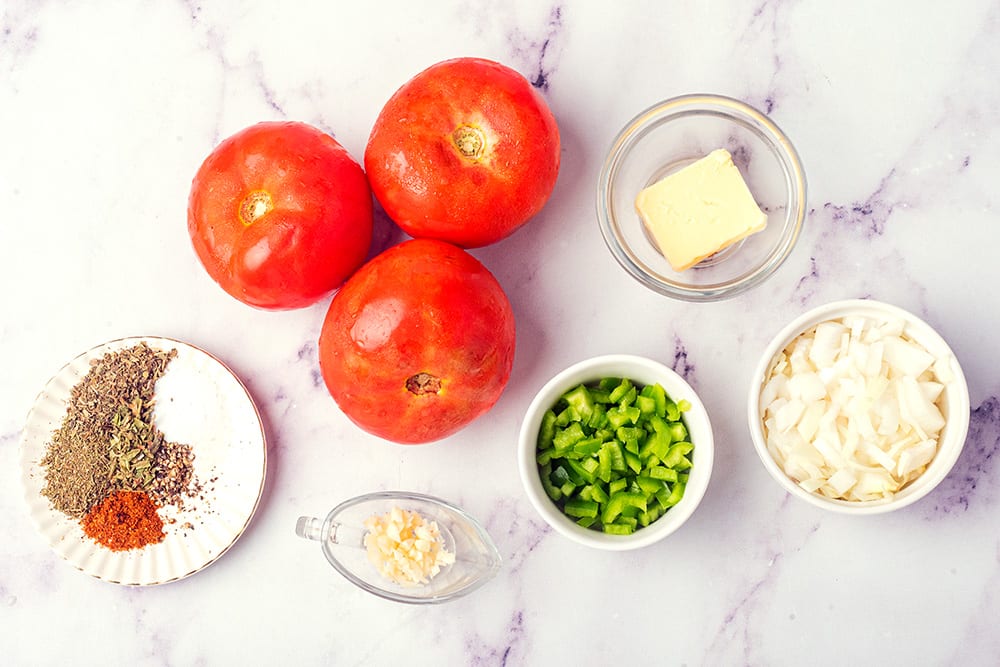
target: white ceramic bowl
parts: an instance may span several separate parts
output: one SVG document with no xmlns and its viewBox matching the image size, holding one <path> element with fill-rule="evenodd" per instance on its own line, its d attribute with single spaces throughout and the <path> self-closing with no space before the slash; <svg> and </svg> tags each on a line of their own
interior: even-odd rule
<svg viewBox="0 0 1000 667">
<path fill-rule="evenodd" d="M 546 522 L 561 534 L 580 544 L 604 550 L 629 550 L 647 546 L 664 538 L 674 532 L 692 515 L 707 489 L 713 466 L 714 452 L 713 432 L 708 414 L 698 396 L 687 382 L 670 368 L 650 359 L 628 355 L 607 355 L 592 358 L 576 363 L 556 375 L 541 388 L 529 405 L 521 426 L 518 444 L 518 462 L 523 485 L 531 503 Z M 682 500 L 655 521 L 627 536 L 612 535 L 579 526 L 553 503 L 543 489 L 536 460 L 537 437 L 544 412 L 555 404 L 562 394 L 580 384 L 587 384 L 608 376 L 628 378 L 638 385 L 659 383 L 674 401 L 687 400 L 692 407 L 682 415 L 694 447 L 690 475 Z"/>
<path fill-rule="evenodd" d="M 944 339 L 928 324 L 908 311 L 893 305 L 870 300 L 857 299 L 832 302 L 807 311 L 780 330 L 765 349 L 754 372 L 748 396 L 748 424 L 755 449 L 768 472 L 788 493 L 822 509 L 849 514 L 875 514 L 897 510 L 915 502 L 929 493 L 946 477 L 962 451 L 966 439 L 970 415 L 970 404 L 966 380 L 956 357 Z M 889 499 L 873 501 L 853 501 L 832 499 L 803 489 L 783 471 L 767 449 L 761 416 L 759 397 L 774 359 L 793 339 L 822 322 L 858 315 L 883 320 L 897 319 L 905 322 L 905 333 L 937 358 L 947 358 L 954 380 L 946 384 L 940 408 L 947 423 L 939 435 L 938 450 L 934 458 L 923 473 Z"/>
</svg>

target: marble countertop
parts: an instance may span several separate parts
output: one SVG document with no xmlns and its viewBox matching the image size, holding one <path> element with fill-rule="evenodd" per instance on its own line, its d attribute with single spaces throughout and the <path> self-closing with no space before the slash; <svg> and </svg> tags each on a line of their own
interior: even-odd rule
<svg viewBox="0 0 1000 667">
<path fill-rule="evenodd" d="M 932 2 L 587 3 L 493 2 L 406 3 L 204 3 L 191 2 L 65 3 L 7 0 L 0 9 L 0 630 L 3 664 L 411 664 L 480 665 L 646 663 L 680 665 L 998 664 L 1000 650 L 1000 357 L 998 189 L 1000 178 L 1000 5 L 990 0 L 964 2 L 961 13 Z M 380 107 L 400 84 L 433 62 L 461 55 L 489 57 L 519 70 L 540 89 L 560 123 L 562 170 L 550 203 L 524 230 L 475 254 L 502 282 L 518 319 L 518 348 L 510 384 L 493 410 L 458 434 L 429 446 L 403 447 L 364 434 L 345 418 L 317 378 L 316 341 L 329 298 L 302 310 L 272 313 L 243 306 L 213 284 L 199 265 L 186 232 L 186 200 L 195 169 L 219 140 L 259 120 L 296 119 L 322 127 L 358 158 Z M 42 386 L 67 360 L 105 341 L 137 334 L 186 340 L 219 356 L 243 379 L 258 404 L 268 437 L 267 481 L 256 516 L 240 540 L 215 565 L 179 582 L 144 589 L 118 586 L 83 575 L 52 552 L 33 527 L 21 492 L 18 442 L 26 414 Z M 967 445 L 952 472 L 932 494 L 899 512 L 859 519 L 823 512 L 784 494 L 755 457 L 745 421 L 745 398 L 752 367 L 780 326 L 815 304 L 853 296 L 877 298 L 913 311 L 937 328 L 958 355 L 968 379 L 972 409 Z M 809 212 L 800 241 L 786 264 L 759 289 L 718 304 L 673 301 L 640 287 L 614 262 L 600 235 L 594 209 L 597 174 L 610 139 L 635 113 L 659 100 L 696 91 L 737 97 L 769 113 L 800 151 L 809 182 Z M 609 553 L 581 548 L 547 528 L 524 496 L 515 461 L 516 430 L 532 395 L 550 376 L 577 360 L 611 351 L 645 355 L 671 365 L 698 390 L 714 422 L 717 461 L 707 494 L 690 522 L 663 542 L 631 553 Z M 386 603 L 353 587 L 329 567 L 317 545 L 295 538 L 297 516 L 321 515 L 350 496 L 391 487 L 447 497 L 483 520 L 505 559 L 499 576 L 469 597 L 431 608 Z M 394 226 L 382 223 L 375 243 L 384 248 L 403 239 Z"/>
</svg>

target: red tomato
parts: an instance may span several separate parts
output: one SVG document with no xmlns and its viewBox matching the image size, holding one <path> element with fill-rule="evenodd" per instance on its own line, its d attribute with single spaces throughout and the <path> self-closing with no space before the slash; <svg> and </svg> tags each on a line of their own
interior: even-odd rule
<svg viewBox="0 0 1000 667">
<path fill-rule="evenodd" d="M 510 377 L 515 347 L 515 322 L 509 301 L 493 275 L 475 258 L 456 246 L 436 240 L 416 238 L 382 252 L 356 272 L 334 296 L 319 338 L 319 356 L 322 373 L 329 391 L 344 413 L 362 429 L 388 440 L 406 444 L 426 443 L 451 435 L 493 407 Z"/>
<path fill-rule="evenodd" d="M 343 283 L 365 260 L 371 242 L 373 223 L 371 192 L 361 167 L 333 137 L 301 122 L 263 122 L 245 129 L 220 143 L 201 166 L 193 180 L 188 209 L 188 228 L 196 253 L 212 278 L 229 294 L 247 304 L 268 309 L 287 309 L 307 306 Z"/>
<path fill-rule="evenodd" d="M 521 74 L 496 62 L 473 58 L 460 58 L 435 64 L 406 83 L 391 97 L 376 120 L 365 151 L 364 164 L 374 193 L 388 215 L 410 236 L 442 239 L 467 248 L 485 246 L 508 236 L 543 208 L 555 185 L 560 164 L 560 141 L 557 123 L 542 97 Z"/>
</svg>

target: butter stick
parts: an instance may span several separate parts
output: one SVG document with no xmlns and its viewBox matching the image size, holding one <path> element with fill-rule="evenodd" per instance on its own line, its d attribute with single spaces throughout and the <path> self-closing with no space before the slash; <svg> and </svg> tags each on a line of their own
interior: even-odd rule
<svg viewBox="0 0 1000 667">
<path fill-rule="evenodd" d="M 642 190 L 635 199 L 635 207 L 644 224 L 660 250 L 675 271 L 683 271 L 751 234 L 764 229 L 768 216 L 760 209 L 728 151 L 718 149 L 701 159 Z"/>
</svg>

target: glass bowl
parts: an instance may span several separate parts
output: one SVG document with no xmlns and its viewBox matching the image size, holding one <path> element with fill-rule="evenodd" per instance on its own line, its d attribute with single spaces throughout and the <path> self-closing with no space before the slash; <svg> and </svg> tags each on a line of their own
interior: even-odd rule
<svg viewBox="0 0 1000 667">
<path fill-rule="evenodd" d="M 331 510 L 324 519 L 302 516 L 297 520 L 296 533 L 299 537 L 320 542 L 324 554 L 329 562 L 341 575 L 360 588 L 383 599 L 412 604 L 432 604 L 445 602 L 466 595 L 486 583 L 498 573 L 502 559 L 491 538 L 478 521 L 461 509 L 439 498 L 404 491 L 386 491 L 362 495 L 343 502 Z M 445 566 L 425 584 L 401 585 L 383 577 L 369 559 L 364 539 L 366 533 L 365 520 L 374 515 L 385 515 L 394 508 L 415 512 L 425 519 L 436 522 L 441 536 L 442 548 L 455 556 L 454 562 Z"/>
<path fill-rule="evenodd" d="M 759 360 L 748 392 L 748 423 L 752 441 L 757 454 L 769 474 L 786 492 L 816 507 L 833 512 L 856 515 L 880 514 L 901 509 L 926 496 L 948 475 L 961 453 L 965 443 L 970 421 L 970 399 L 964 374 L 956 356 L 942 336 L 928 324 L 910 312 L 891 304 L 865 299 L 851 299 L 827 303 L 805 312 L 782 328 L 770 341 Z M 938 436 L 936 453 L 922 474 L 888 498 L 861 501 L 829 498 L 818 492 L 807 490 L 789 476 L 771 454 L 764 431 L 762 397 L 771 370 L 781 354 L 802 334 L 822 323 L 856 316 L 877 322 L 898 322 L 902 324 L 904 334 L 941 362 L 948 377 L 940 380 L 943 386 L 939 405 L 945 424 Z"/>
<path fill-rule="evenodd" d="M 598 177 L 597 210 L 602 235 L 616 260 L 631 275 L 648 288 L 666 296 L 693 302 L 714 301 L 732 297 L 763 283 L 785 261 L 796 243 L 806 212 L 806 181 L 801 162 L 791 142 L 770 118 L 741 101 L 717 95 L 699 94 L 672 98 L 652 106 L 631 120 L 614 140 Z M 636 195 L 646 187 L 720 148 L 728 149 L 760 208 L 768 215 L 766 227 L 684 271 L 675 272 L 648 235 L 634 205 Z"/>
<path fill-rule="evenodd" d="M 659 362 L 640 356 L 621 354 L 609 354 L 579 361 L 554 376 L 535 395 L 524 416 L 519 433 L 517 458 L 522 483 L 530 502 L 542 518 L 558 533 L 581 545 L 608 551 L 624 551 L 646 547 L 660 541 L 678 530 L 694 513 L 708 488 L 714 461 L 714 436 L 708 413 L 695 391 L 680 375 Z M 538 437 L 543 415 L 566 392 L 578 385 L 596 382 L 605 377 L 628 378 L 640 386 L 659 383 L 674 401 L 685 399 L 691 404 L 691 409 L 683 413 L 683 419 L 694 447 L 690 475 L 682 499 L 656 520 L 628 535 L 609 534 L 581 526 L 561 511 L 544 491 L 536 458 Z"/>
</svg>

